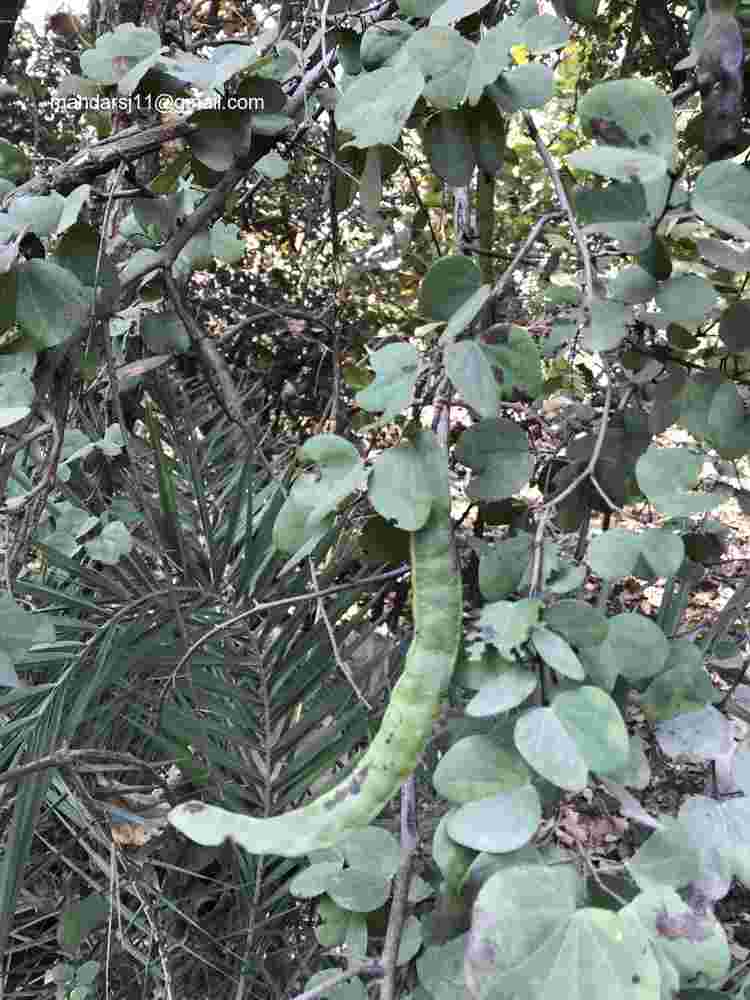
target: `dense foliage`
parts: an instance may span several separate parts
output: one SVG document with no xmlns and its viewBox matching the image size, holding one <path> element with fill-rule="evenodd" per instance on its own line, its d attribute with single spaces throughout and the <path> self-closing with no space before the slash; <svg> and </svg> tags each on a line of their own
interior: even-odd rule
<svg viewBox="0 0 750 1000">
<path fill-rule="evenodd" d="M 5 63 L 0 153 L 0 446 L 7 590 L 0 600 L 0 778 L 4 785 L 0 936 L 9 996 L 179 995 L 188 998 L 307 992 L 349 1000 L 379 988 L 383 1000 L 425 991 L 436 1000 L 575 997 L 648 1000 L 746 990 L 717 909 L 738 883 L 749 884 L 750 758 L 743 742 L 745 574 L 717 617 L 687 624 L 690 598 L 731 542 L 718 508 L 729 499 L 750 510 L 747 473 L 750 231 L 742 35 L 750 8 L 561 0 L 540 9 L 536 1 L 408 0 L 374 6 L 337 0 L 306 10 L 219 3 L 101 3 L 84 19 L 58 12 L 43 39 L 20 21 Z M 705 769 L 670 811 L 648 795 L 653 765 L 676 768 L 687 761 Z M 618 852 L 593 854 L 562 822 L 584 802 L 607 821 Z M 627 603 L 625 586 L 649 587 L 655 605 Z M 401 788 L 401 822 L 390 803 Z"/>
</svg>

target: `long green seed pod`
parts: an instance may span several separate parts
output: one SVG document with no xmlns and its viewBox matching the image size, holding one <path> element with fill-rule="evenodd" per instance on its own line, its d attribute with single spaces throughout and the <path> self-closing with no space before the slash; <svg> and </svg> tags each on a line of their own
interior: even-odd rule
<svg viewBox="0 0 750 1000">
<path fill-rule="evenodd" d="M 169 822 L 192 840 L 204 846 L 215 846 L 230 838 L 250 853 L 294 857 L 337 844 L 352 831 L 370 823 L 413 770 L 431 732 L 441 696 L 452 675 L 460 644 L 462 603 L 461 578 L 455 551 L 449 509 L 449 497 L 434 500 L 427 523 L 411 535 L 412 596 L 415 630 L 401 678 L 395 685 L 377 736 L 347 779 L 305 806 L 271 818 L 254 818 L 195 801 L 176 806 L 169 814 Z"/>
</svg>

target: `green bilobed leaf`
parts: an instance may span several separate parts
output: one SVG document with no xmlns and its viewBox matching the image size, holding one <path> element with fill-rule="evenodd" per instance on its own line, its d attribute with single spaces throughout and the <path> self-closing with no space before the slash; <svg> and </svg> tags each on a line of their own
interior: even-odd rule
<svg viewBox="0 0 750 1000">
<path fill-rule="evenodd" d="M 629 754 L 628 761 L 624 767 L 619 770 L 610 770 L 607 774 L 607 780 L 638 790 L 644 790 L 651 782 L 651 771 L 642 738 L 636 733 L 629 738 Z"/>
<path fill-rule="evenodd" d="M 719 498 L 692 494 L 688 491 L 696 484 L 702 468 L 703 459 L 684 448 L 665 449 L 652 444 L 636 463 L 636 474 L 639 487 L 660 512 L 669 516 L 682 517 L 709 511 L 718 504 Z"/>
<path fill-rule="evenodd" d="M 175 311 L 156 313 L 146 313 L 142 318 L 142 335 L 147 346 L 154 354 L 182 353 L 190 349 L 191 343 L 186 328 Z"/>
<path fill-rule="evenodd" d="M 723 458 L 740 458 L 750 449 L 750 420 L 746 417 L 743 401 L 735 385 L 728 382 L 719 386 L 713 396 L 708 415 L 708 436 Z"/>
<path fill-rule="evenodd" d="M 86 1000 L 90 995 L 90 989 L 94 983 L 101 967 L 99 962 L 92 960 L 83 963 L 76 968 L 75 977 L 76 985 L 86 992 L 81 992 L 79 999 L 71 995 L 71 1000 Z"/>
<path fill-rule="evenodd" d="M 631 223 L 636 220 L 647 218 L 647 204 L 642 185 L 634 180 L 627 182 L 613 182 L 605 188 L 579 188 L 576 193 L 576 209 L 584 226 L 594 223 Z"/>
<path fill-rule="evenodd" d="M 317 906 L 317 920 L 314 927 L 315 935 L 322 948 L 329 948 L 340 946 L 346 938 L 346 933 L 352 914 L 347 910 L 340 907 L 330 897 L 324 897 Z"/>
<path fill-rule="evenodd" d="M 289 884 L 289 891 L 295 898 L 312 898 L 325 894 L 328 890 L 328 882 L 331 875 L 341 870 L 343 863 L 325 862 L 312 865 L 302 871 L 293 878 Z"/>
<path fill-rule="evenodd" d="M 98 37 L 94 48 L 83 51 L 80 61 L 82 71 L 87 77 L 109 85 L 119 83 L 136 64 L 159 53 L 161 42 L 158 33 L 147 28 L 137 27 L 132 23 L 125 23 L 118 26 L 114 32 L 108 32 Z"/>
<path fill-rule="evenodd" d="M 654 676 L 662 671 L 669 655 L 669 642 L 660 628 L 650 619 L 639 614 L 627 612 L 610 618 L 607 637 L 600 647 L 600 655 L 613 664 L 617 672 L 630 680 L 637 682 Z"/>
<path fill-rule="evenodd" d="M 588 553 L 588 561 L 593 573 L 606 579 L 615 579 L 630 575 L 635 567 L 641 552 L 640 538 L 634 532 L 623 528 L 614 528 L 595 537 L 590 543 Z"/>
<path fill-rule="evenodd" d="M 515 724 L 514 738 L 518 749 L 528 764 L 549 782 L 565 790 L 577 792 L 582 790 L 588 782 L 588 769 L 585 761 L 568 730 L 552 707 L 529 709 Z"/>
<path fill-rule="evenodd" d="M 456 683 L 471 690 L 479 690 L 486 684 L 498 678 L 513 666 L 512 662 L 504 658 L 491 646 L 485 646 L 477 659 L 470 659 L 464 650 L 459 654 L 455 675 Z"/>
<path fill-rule="evenodd" d="M 429 517 L 433 496 L 430 482 L 425 478 L 425 470 L 419 453 L 411 444 L 405 443 L 379 454 L 374 463 L 369 490 L 370 500 L 377 512 L 386 519 L 395 521 L 397 527 L 405 531 L 415 531 L 423 527 Z"/>
<path fill-rule="evenodd" d="M 528 843 L 534 835 L 541 820 L 541 806 L 538 794 L 533 785 L 527 784 L 504 793 L 465 804 L 449 817 L 447 825 L 448 834 L 460 844 L 475 850 L 502 853 L 516 850 Z"/>
<path fill-rule="evenodd" d="M 550 68 L 540 63 L 529 63 L 524 65 L 514 66 L 504 71 L 495 83 L 491 85 L 490 93 L 499 103 L 505 111 L 512 113 L 516 111 L 543 107 L 554 95 L 554 74 Z"/>
<path fill-rule="evenodd" d="M 92 290 L 84 287 L 72 273 L 56 264 L 45 260 L 34 259 L 20 262 L 17 268 L 17 291 L 16 312 L 17 322 L 40 348 L 54 347 L 80 331 L 89 320 L 92 306 Z"/>
<path fill-rule="evenodd" d="M 560 601 L 545 609 L 543 621 L 546 626 L 562 634 L 568 642 L 576 646 L 590 646 L 604 641 L 608 631 L 608 620 L 602 611 L 583 601 L 569 599 Z"/>
<path fill-rule="evenodd" d="M 641 557 L 648 565 L 655 577 L 666 577 L 674 575 L 678 572 L 685 558 L 685 546 L 681 537 L 668 529 L 650 529 L 639 536 L 641 540 Z"/>
<path fill-rule="evenodd" d="M 625 911 L 636 919 L 649 935 L 661 963 L 665 963 L 674 970 L 674 977 L 681 986 L 693 983 L 699 978 L 704 982 L 718 983 L 729 971 L 731 956 L 725 932 L 712 910 L 697 915 L 670 886 L 647 889 L 626 906 Z"/>
<path fill-rule="evenodd" d="M 398 20 L 390 19 L 370 26 L 364 33 L 358 47 L 359 58 L 364 69 L 368 71 L 373 71 L 391 64 L 396 54 L 414 33 L 414 28 L 406 22 Z"/>
<path fill-rule="evenodd" d="M 435 896 L 436 893 L 435 888 L 419 876 L 417 875 L 413 877 L 409 890 L 408 897 L 409 902 L 415 904 L 423 902 Z"/>
<path fill-rule="evenodd" d="M 597 299 L 591 302 L 591 317 L 590 330 L 586 331 L 585 337 L 593 350 L 602 351 L 612 350 L 618 346 L 627 334 L 627 324 L 632 320 L 632 311 L 629 307 L 618 301 Z"/>
<path fill-rule="evenodd" d="M 395 144 L 417 100 L 421 95 L 425 85 L 425 78 L 417 67 L 411 62 L 404 62 L 395 67 L 387 67 L 357 76 L 336 104 L 335 115 L 337 126 L 352 133 L 354 137 L 351 144 L 361 149 L 380 144 L 387 145 Z"/>
<path fill-rule="evenodd" d="M 659 722 L 655 728 L 657 740 L 662 751 L 671 757 L 686 754 L 699 759 L 708 759 L 723 756 L 731 745 L 732 734 L 731 725 L 723 714 L 710 705 L 700 710 L 681 715 L 664 722 Z M 746 809 L 745 802 L 743 798 L 741 809 Z"/>
<path fill-rule="evenodd" d="M 441 818 L 435 830 L 432 842 L 432 856 L 435 863 L 438 867 L 449 890 L 453 892 L 458 892 L 461 884 L 471 864 L 476 856 L 476 852 L 464 847 L 455 841 L 449 836 L 447 828 L 449 819 L 457 810 L 451 810 Z"/>
<path fill-rule="evenodd" d="M 718 390 L 727 383 L 721 372 L 714 370 L 698 373 L 690 378 L 684 385 L 681 396 L 680 424 L 697 437 L 708 436 L 710 432 L 709 417 L 714 397 Z"/>
<path fill-rule="evenodd" d="M 474 717 L 487 717 L 511 710 L 524 702 L 536 688 L 538 683 L 535 674 L 530 671 L 509 665 L 500 675 L 482 685 L 475 696 L 466 705 L 466 715 Z"/>
<path fill-rule="evenodd" d="M 329 1000 L 367 1000 L 367 991 L 361 979 L 353 975 L 350 979 L 341 981 L 328 989 L 322 996 Z M 340 969 L 332 967 L 321 971 L 309 978 L 304 987 L 305 991 L 310 991 L 318 988 L 328 980 L 339 973 Z M 356 921 L 357 914 L 351 914 L 347 927 L 351 927 Z M 342 946 L 349 942 L 347 938 L 341 942 Z"/>
<path fill-rule="evenodd" d="M 508 749 L 502 748 L 487 736 L 475 735 L 457 741 L 440 760 L 433 775 L 433 784 L 436 791 L 450 802 L 461 804 L 496 795 L 529 784 L 529 773 L 522 760 Z"/>
<path fill-rule="evenodd" d="M 697 178 L 691 197 L 691 207 L 710 225 L 742 240 L 750 240 L 750 176 L 744 166 L 726 160 L 709 164 Z"/>
<path fill-rule="evenodd" d="M 308 555 L 331 527 L 333 519 L 332 513 L 318 521 L 311 519 L 310 514 L 318 505 L 321 495 L 325 495 L 316 477 L 311 474 L 304 474 L 296 480 L 277 517 L 273 529 L 273 542 L 278 551 L 290 553 L 298 553 L 304 549 Z"/>
<path fill-rule="evenodd" d="M 615 579 L 633 574 L 640 575 L 637 571 L 639 560 L 643 559 L 655 576 L 671 576 L 678 571 L 684 559 L 685 549 L 681 538 L 673 532 L 663 529 L 653 529 L 638 535 L 626 529 L 616 528 L 597 536 L 589 546 L 588 560 L 593 573 L 608 579 Z"/>
<path fill-rule="evenodd" d="M 668 96 L 653 84 L 644 80 L 634 78 L 595 85 L 585 94 L 578 107 L 581 124 L 585 133 L 600 142 L 648 153 L 663 160 L 665 170 L 670 166 L 673 153 L 675 129 L 673 106 Z"/>
<path fill-rule="evenodd" d="M 473 321 L 489 297 L 491 290 L 490 285 L 482 285 L 453 313 L 441 338 L 442 342 L 448 345 Z"/>
<path fill-rule="evenodd" d="M 104 895 L 92 894 L 66 905 L 61 915 L 60 945 L 70 952 L 77 952 L 84 940 L 93 930 L 107 919 L 110 913 L 110 900 Z"/>
<path fill-rule="evenodd" d="M 115 565 L 121 557 L 129 555 L 133 546 L 133 539 L 123 522 L 113 521 L 104 526 L 100 534 L 95 538 L 85 543 L 85 549 L 90 558 L 98 560 L 107 565 Z"/>
<path fill-rule="evenodd" d="M 390 894 L 390 884 L 387 879 L 351 868 L 348 868 L 330 875 L 327 882 L 327 891 L 332 900 L 342 909 L 359 913 L 372 912 L 384 905 Z"/>
<path fill-rule="evenodd" d="M 413 345 L 404 343 L 392 344 L 370 353 L 370 362 L 375 371 L 375 378 L 369 386 L 358 393 L 355 398 L 357 404 L 370 412 L 382 412 L 384 422 L 391 422 L 412 403 L 415 384 L 419 373 L 419 353 Z"/>
<path fill-rule="evenodd" d="M 480 613 L 479 625 L 484 639 L 495 646 L 502 655 L 510 657 L 515 650 L 528 640 L 532 628 L 537 625 L 542 604 L 538 599 L 523 599 L 515 602 L 499 601 L 485 606 Z"/>
<path fill-rule="evenodd" d="M 741 457 L 750 449 L 750 421 L 745 415 L 744 406 L 735 386 L 718 371 L 712 370 L 693 374 L 685 384 L 680 395 L 682 405 L 679 414 L 679 422 L 699 439 L 704 438 L 717 449 L 723 458 L 731 459 Z"/>
<path fill-rule="evenodd" d="M 30 376 L 25 372 L 10 372 L 0 375 L 0 427 L 5 427 L 15 423 L 28 415 L 31 411 L 35 393 L 34 385 Z"/>
<path fill-rule="evenodd" d="M 650 272 L 639 266 L 633 265 L 620 270 L 615 277 L 609 284 L 609 290 L 611 297 L 627 305 L 648 302 L 653 298 L 658 288 L 657 280 Z"/>
<path fill-rule="evenodd" d="M 533 460 L 529 454 L 527 434 L 513 421 L 503 419 L 486 419 L 463 432 L 456 450 L 456 459 L 473 470 L 474 474 L 467 489 L 467 495 L 473 499 L 486 500 L 502 499 L 517 492 L 528 484 L 533 468 Z"/>
<path fill-rule="evenodd" d="M 250 146 L 252 131 L 251 116 L 246 113 L 212 110 L 195 112 L 191 117 L 191 123 L 200 127 L 197 131 L 190 133 L 186 140 L 193 154 L 194 160 L 198 161 L 211 171 L 222 172 L 228 169 L 237 157 L 245 155 Z"/>
<path fill-rule="evenodd" d="M 449 320 L 452 316 L 481 286 L 481 275 L 478 267 L 465 255 L 441 257 L 430 268 L 424 278 L 420 290 L 420 312 L 436 320 Z"/>
<path fill-rule="evenodd" d="M 505 539 L 486 549 L 481 553 L 478 580 L 481 593 L 486 601 L 495 601 L 501 599 L 519 588 L 530 559 L 532 539 L 527 533 L 521 532 L 516 537 Z"/>
<path fill-rule="evenodd" d="M 523 24 L 522 34 L 523 42 L 532 53 L 542 54 L 562 48 L 569 42 L 570 32 L 564 21 L 550 14 L 544 14 L 532 17 Z"/>
<path fill-rule="evenodd" d="M 589 679 L 608 692 L 613 692 L 619 673 L 619 662 L 611 655 L 609 650 L 604 643 L 581 647 L 578 651 L 579 657 L 583 664 Z"/>
<path fill-rule="evenodd" d="M 482 9 L 487 4 L 488 0 L 444 0 L 441 6 L 435 11 L 430 20 L 431 26 L 446 26 L 453 22 L 460 20 Z"/>
<path fill-rule="evenodd" d="M 335 36 L 338 47 L 338 56 L 340 64 L 347 75 L 352 77 L 358 75 L 363 69 L 360 52 L 362 34 L 351 29 L 341 28 L 336 32 Z"/>
<path fill-rule="evenodd" d="M 669 323 L 699 323 L 704 320 L 712 308 L 716 305 L 718 296 L 712 284 L 706 279 L 698 275 L 684 274 L 676 275 L 661 285 L 655 296 L 656 303 L 661 311 L 660 319 L 665 327 Z"/>
<path fill-rule="evenodd" d="M 446 372 L 466 404 L 476 411 L 481 417 L 492 418 L 497 411 L 500 400 L 500 391 L 492 365 L 480 344 L 473 340 L 466 340 L 448 344 L 444 351 L 444 361 Z"/>
<path fill-rule="evenodd" d="M 504 71 L 511 64 L 510 51 L 512 47 L 523 42 L 522 24 L 516 17 L 505 17 L 500 23 L 485 33 L 475 47 L 464 99 L 475 106 L 482 96 L 484 89 L 496 80 L 499 73 Z"/>
<path fill-rule="evenodd" d="M 412 915 L 407 918 L 404 924 L 397 959 L 397 965 L 404 965 L 417 955 L 423 941 L 421 925 L 417 917 Z"/>
<path fill-rule="evenodd" d="M 392 877 L 398 869 L 400 860 L 400 849 L 397 839 L 388 830 L 374 826 L 369 826 L 354 833 L 340 844 L 340 848 L 348 864 L 352 869 L 385 879 Z"/>
<path fill-rule="evenodd" d="M 33 614 L 21 606 L 7 593 L 0 594 L 0 651 L 12 662 L 19 662 L 34 644 L 51 644 L 55 642 L 55 629 L 51 618 L 45 614 Z"/>
<path fill-rule="evenodd" d="M 655 280 L 660 281 L 668 280 L 672 274 L 672 259 L 667 245 L 663 237 L 656 235 L 650 245 L 638 257 L 638 265 L 652 275 Z"/>
<path fill-rule="evenodd" d="M 100 294 L 102 289 L 108 293 L 108 300 L 115 302 L 120 289 L 120 284 L 116 269 L 110 257 L 103 253 L 99 259 L 99 248 L 100 236 L 95 228 L 85 223 L 76 222 L 69 227 L 57 244 L 55 251 L 55 262 L 74 274 L 83 285 L 96 288 Z"/>
<path fill-rule="evenodd" d="M 575 680 L 582 680 L 585 676 L 585 671 L 580 661 L 574 652 L 561 636 L 543 627 L 536 627 L 531 633 L 531 640 L 537 652 L 548 666 L 562 674 Z"/>
<path fill-rule="evenodd" d="M 410 38 L 403 50 L 403 55 L 416 65 L 427 82 L 422 95 L 436 108 L 452 108 L 462 103 L 474 55 L 474 46 L 457 31 L 451 28 L 430 26 L 419 30 Z"/>
<path fill-rule="evenodd" d="M 610 696 L 600 688 L 587 685 L 573 691 L 564 692 L 555 697 L 552 707 L 571 735 L 588 768 L 598 773 L 606 773 L 624 768 L 629 760 L 629 744 L 627 728 L 619 710 Z"/>
<path fill-rule="evenodd" d="M 507 925 L 514 919 L 505 914 L 494 928 L 495 936 L 490 938 L 490 920 L 483 921 L 486 930 L 481 954 L 495 957 L 477 963 L 477 988 L 474 994 L 479 1000 L 483 1000 L 502 991 L 501 996 L 526 996 L 524 986 L 532 977 L 536 987 L 533 996 L 542 1000 L 553 1000 L 565 995 L 593 1000 L 659 1000 L 662 981 L 659 966 L 650 947 L 647 934 L 636 920 L 620 913 L 588 907 L 578 910 L 553 930 L 532 937 L 534 946 L 517 950 L 518 961 L 511 967 L 505 950 L 497 942 L 505 940 Z M 525 919 L 514 935 L 516 940 L 522 936 L 528 923 Z M 494 948 L 488 947 L 490 941 L 496 942 Z"/>
<path fill-rule="evenodd" d="M 466 981 L 470 996 L 478 998 L 489 997 L 496 986 L 502 988 L 501 996 L 531 996 L 523 989 L 506 988 L 504 977 L 510 971 L 530 964 L 527 960 L 540 953 L 539 949 L 554 932 L 565 925 L 575 912 L 578 901 L 577 877 L 572 866 L 554 867 L 527 863 L 501 869 L 487 879 L 481 887 L 473 909 L 472 927 L 466 947 Z"/>
<path fill-rule="evenodd" d="M 219 219 L 210 227 L 209 234 L 211 255 L 229 265 L 236 263 L 244 256 L 247 250 L 246 244 L 240 235 L 239 227 L 233 223 L 228 224 Z"/>
<path fill-rule="evenodd" d="M 679 815 L 679 819 L 691 842 L 700 847 L 703 878 L 719 879 L 725 883 L 728 892 L 730 879 L 736 877 L 745 880 L 750 872 L 750 854 L 745 833 L 750 816 L 747 797 L 733 797 L 717 801 L 704 796 L 692 796 L 683 801 Z M 711 713 L 724 730 L 714 747 L 724 746 L 718 752 L 723 755 L 732 744 L 734 736 L 730 725 L 722 714 L 712 708 L 685 716 L 686 720 L 703 717 Z M 740 751 L 738 755 L 744 756 L 747 751 Z"/>
<path fill-rule="evenodd" d="M 482 886 L 487 883 L 493 875 L 523 866 L 531 866 L 540 870 L 543 863 L 540 851 L 533 844 L 526 844 L 518 850 L 504 854 L 495 854 L 484 852 L 478 854 L 466 873 L 461 889 L 472 898 L 476 897 Z"/>
<path fill-rule="evenodd" d="M 719 327 L 719 336 L 728 349 L 735 352 L 741 352 L 750 350 L 750 300 L 740 300 L 731 304 L 722 315 Z"/>
<path fill-rule="evenodd" d="M 428 121 L 422 137 L 425 153 L 434 172 L 448 185 L 454 187 L 462 187 L 468 185 L 476 164 L 467 118 L 463 110 L 443 110 L 432 116 Z"/>
<path fill-rule="evenodd" d="M 8 217 L 11 224 L 20 228 L 27 224 L 38 237 L 46 237 L 55 234 L 66 204 L 66 200 L 60 193 L 55 192 L 45 196 L 20 195 L 15 198 L 11 204 Z"/>
<path fill-rule="evenodd" d="M 523 389 L 532 399 L 536 399 L 543 392 L 543 376 L 539 349 L 531 335 L 523 328 L 513 325 L 504 343 L 489 343 L 483 341 L 483 349 L 492 359 L 494 364 L 502 370 L 503 382 L 501 389 L 504 398 L 510 398 L 514 386 Z"/>
<path fill-rule="evenodd" d="M 4 178 L 19 184 L 29 178 L 31 171 L 31 163 L 22 150 L 3 139 L 0 139 L 0 178 Z"/>
<path fill-rule="evenodd" d="M 340 502 L 363 485 L 365 478 L 363 463 L 356 448 L 351 443 L 335 435 L 325 434 L 310 438 L 298 452 L 300 460 L 318 464 L 321 474 L 302 474 L 295 482 L 279 513 L 273 529 L 274 544 L 281 551 L 294 552 L 307 543 L 319 540 L 329 528 L 331 517 Z"/>
<path fill-rule="evenodd" d="M 445 944 L 426 948 L 422 955 L 417 961 L 417 969 L 421 985 L 434 1000 L 464 1000 L 466 992 L 464 980 L 464 954 L 466 934 L 452 939 Z"/>
<path fill-rule="evenodd" d="M 566 158 L 569 165 L 575 169 L 583 170 L 616 180 L 626 182 L 636 178 L 643 184 L 659 179 L 668 169 L 668 164 L 662 157 L 630 148 L 607 145 L 569 153 Z"/>
<path fill-rule="evenodd" d="M 699 711 L 712 702 L 716 693 L 709 675 L 704 666 L 702 651 L 689 640 L 671 640 L 669 656 L 662 673 L 655 677 L 642 696 L 641 708 L 650 722 L 665 721 L 681 714 Z"/>
<path fill-rule="evenodd" d="M 475 107 L 464 106 L 464 113 L 467 119 L 474 157 L 478 166 L 486 175 L 494 176 L 502 170 L 504 164 L 507 141 L 507 125 L 504 117 L 491 99 L 484 95 Z"/>
<path fill-rule="evenodd" d="M 213 260 L 213 255 L 211 251 L 211 241 L 208 232 L 201 232 L 192 237 L 180 252 L 173 266 L 173 273 L 180 277 L 186 277 L 194 271 L 209 268 Z"/>
</svg>

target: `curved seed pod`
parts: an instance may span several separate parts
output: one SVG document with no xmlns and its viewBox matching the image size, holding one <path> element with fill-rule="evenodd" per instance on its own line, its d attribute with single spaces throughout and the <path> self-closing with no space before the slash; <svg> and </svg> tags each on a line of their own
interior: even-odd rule
<svg viewBox="0 0 750 1000">
<path fill-rule="evenodd" d="M 169 822 L 192 840 L 205 846 L 215 846 L 230 838 L 250 853 L 294 857 L 336 844 L 352 831 L 370 823 L 413 770 L 429 736 L 442 694 L 452 675 L 460 644 L 462 603 L 461 578 L 456 557 L 447 495 L 434 499 L 426 525 L 411 535 L 412 592 L 415 630 L 401 677 L 395 686 L 376 737 L 351 774 L 334 788 L 305 806 L 271 818 L 249 817 L 199 802 L 182 803 L 169 813 Z"/>
</svg>

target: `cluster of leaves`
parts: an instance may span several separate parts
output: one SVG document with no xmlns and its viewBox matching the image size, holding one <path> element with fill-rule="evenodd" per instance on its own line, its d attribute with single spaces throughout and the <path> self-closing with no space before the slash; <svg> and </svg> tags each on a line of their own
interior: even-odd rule
<svg viewBox="0 0 750 1000">
<path fill-rule="evenodd" d="M 626 576 L 668 581 L 655 618 L 629 612 L 608 617 L 583 599 L 587 572 L 557 540 L 525 533 L 475 546 L 482 607 L 459 658 L 454 693 L 467 709 L 460 735 L 434 769 L 434 789 L 449 805 L 433 839 L 433 861 L 459 917 L 441 941 L 428 920 L 409 916 L 397 958 L 434 997 L 551 997 L 570 987 L 587 1000 L 603 996 L 656 1000 L 688 986 L 718 987 L 730 969 L 726 935 L 711 911 L 735 877 L 747 881 L 748 755 L 737 748 L 703 663 L 708 646 L 675 636 L 697 573 L 695 540 L 716 533 L 705 516 L 721 499 L 699 490 L 704 459 L 738 460 L 750 453 L 750 428 L 739 389 L 726 372 L 748 350 L 747 306 L 732 276 L 748 271 L 747 251 L 732 240 L 750 241 L 750 175 L 737 162 L 712 163 L 689 184 L 682 177 L 672 101 L 649 81 L 628 79 L 593 86 L 577 106 L 582 133 L 596 144 L 566 156 L 569 167 L 602 178 L 567 197 L 583 237 L 608 241 L 633 261 L 582 290 L 569 289 L 545 349 L 521 326 L 486 332 L 481 319 L 494 294 L 481 269 L 462 253 L 442 255 L 425 273 L 418 296 L 423 346 L 397 342 L 370 354 L 374 379 L 355 396 L 371 435 L 393 424 L 403 440 L 367 466 L 352 441 L 326 434 L 310 439 L 299 457 L 318 466 L 285 490 L 254 451 L 231 470 L 237 445 L 216 430 L 201 453 L 186 414 L 155 371 L 192 342 L 176 308 L 148 312 L 164 295 L 159 275 L 140 286 L 138 318 L 147 351 L 146 461 L 140 491 L 89 504 L 87 469 L 122 457 L 126 440 L 116 425 L 93 435 L 67 430 L 54 476 L 67 498 L 48 499 L 48 519 L 33 539 L 45 560 L 17 584 L 17 594 L 66 612 L 62 624 L 4 600 L 0 765 L 40 758 L 74 742 L 117 740 L 118 750 L 177 760 L 180 798 L 199 790 L 233 810 L 221 830 L 248 850 L 233 859 L 238 884 L 265 886 L 253 904 L 272 928 L 256 942 L 259 957 L 273 951 L 288 878 L 298 864 L 258 861 L 240 813 L 263 814 L 296 804 L 320 773 L 366 738 L 366 714 L 345 683 L 331 684 L 328 619 L 308 623 L 302 600 L 291 615 L 284 600 L 304 597 L 306 558 L 322 565 L 365 493 L 380 525 L 392 522 L 418 546 L 436 506 L 449 504 L 444 477 L 407 441 L 406 412 L 418 412 L 420 386 L 433 398 L 442 371 L 476 421 L 454 437 L 453 462 L 466 471 L 466 499 L 480 506 L 515 501 L 532 479 L 534 460 L 522 426 L 496 414 L 514 393 L 536 401 L 545 394 L 545 359 L 570 342 L 601 366 L 609 404 L 621 394 L 618 416 L 570 440 L 550 498 L 562 530 L 586 529 L 595 503 L 613 509 L 644 498 L 665 520 L 644 532 L 607 530 L 588 545 L 587 566 L 607 586 Z M 0 143 L 2 191 L 13 196 L 0 219 L 0 332 L 9 334 L 0 375 L 0 427 L 12 429 L 34 418 L 36 355 L 79 342 L 95 314 L 111 316 L 115 335 L 126 336 L 135 315 L 117 309 L 121 292 L 163 264 L 162 251 L 203 204 L 203 187 L 242 161 L 270 183 L 283 182 L 287 166 L 271 144 L 293 126 L 283 85 L 307 67 L 299 48 L 281 41 L 269 57 L 246 45 L 220 45 L 209 59 L 176 50 L 166 57 L 155 32 L 127 24 L 97 40 L 63 89 L 68 95 L 227 92 L 265 101 L 262 113 L 201 112 L 191 118 L 187 150 L 153 183 L 152 197 L 136 198 L 119 231 L 134 253 L 121 268 L 101 250 L 91 187 L 83 183 L 66 195 L 15 194 L 32 169 L 21 148 Z M 556 76 L 546 59 L 569 43 L 569 25 L 526 1 L 474 42 L 450 25 L 479 7 L 402 1 L 399 18 L 340 36 L 341 95 L 316 95 L 333 112 L 366 218 L 377 215 L 390 155 L 406 129 L 447 187 L 466 187 L 476 170 L 497 177 L 505 163 L 509 116 L 550 105 Z M 394 838 L 376 826 L 353 833 L 339 818 L 336 792 L 324 834 L 338 842 L 288 884 L 293 897 L 320 899 L 318 943 L 363 958 L 374 949 L 366 914 L 386 906 L 398 860 Z M 460 568 L 425 548 L 413 561 L 417 635 L 386 717 L 392 728 L 347 787 L 373 806 L 371 785 L 410 770 L 425 738 L 408 730 L 412 709 L 424 725 L 434 706 L 407 688 L 414 679 L 441 688 L 454 658 L 435 655 L 438 676 L 431 678 L 426 630 L 457 644 L 455 596 Z M 531 847 L 544 812 L 588 786 L 594 776 L 616 798 L 624 815 L 654 832 L 629 862 L 619 899 L 603 900 L 564 855 Z M 42 809 L 63 816 L 80 837 L 91 826 L 93 804 L 58 770 L 32 777 L 16 794 L 0 875 L 0 946 L 4 944 Z M 636 694 L 664 755 L 712 761 L 719 795 L 687 798 L 676 819 L 648 815 L 633 794 L 649 782 L 644 746 L 627 732 L 623 707 Z M 237 263 L 245 249 L 236 226 L 218 221 L 191 236 L 169 267 L 182 285 L 209 262 Z M 35 496 L 28 457 L 19 451 L 13 465 L 12 506 L 23 509 Z M 61 935 L 71 952 L 79 951 L 93 919 L 78 905 L 67 909 Z M 693 240 L 706 265 L 672 267 L 671 235 Z M 200 811 L 180 807 L 180 830 L 208 845 Z M 665 450 L 654 438 L 677 422 L 691 434 L 690 444 Z M 65 988 L 88 989 L 93 965 L 58 970 Z M 175 633 L 186 658 L 200 640 L 186 684 L 175 666 Z M 264 600 L 230 630 L 237 595 Z M 667 344 L 668 357 L 641 365 L 637 351 Z M 291 818 L 283 854 L 309 854 L 308 841 L 298 850 Z M 52 253 L 26 254 L 23 241 L 31 231 Z M 415 881 L 410 901 L 424 904 L 433 890 Z M 334 617 L 351 613 L 351 597 L 336 596 Z M 582 21 L 593 12 L 567 3 L 562 13 Z M 321 726 L 311 749 L 296 744 Z M 345 210 L 354 194 L 351 186 L 335 207 Z M 702 326 L 718 319 L 719 342 Z"/>
</svg>

